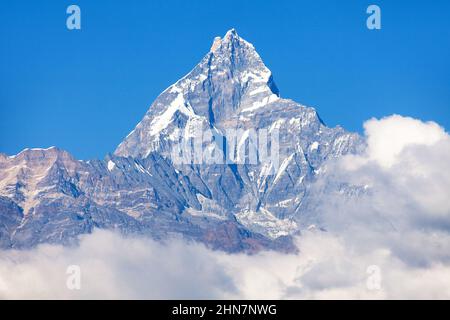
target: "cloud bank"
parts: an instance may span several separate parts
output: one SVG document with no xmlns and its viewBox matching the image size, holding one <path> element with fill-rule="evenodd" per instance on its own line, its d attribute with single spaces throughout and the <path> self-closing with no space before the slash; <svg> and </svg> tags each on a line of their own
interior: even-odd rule
<svg viewBox="0 0 450 320">
<path fill-rule="evenodd" d="M 314 213 L 326 232 L 313 229 L 305 231 L 296 241 L 300 253 L 290 255 L 273 252 L 264 252 L 251 256 L 240 254 L 231 255 L 207 249 L 203 245 L 174 240 L 164 244 L 145 238 L 125 238 L 109 231 L 99 231 L 82 237 L 79 246 L 71 248 L 59 246 L 44 245 L 29 251 L 0 251 L 0 299 L 27 298 L 87 299 L 137 298 L 172 299 L 195 298 L 218 299 L 239 298 L 248 299 L 450 299 L 450 136 L 438 124 L 395 115 L 379 120 L 373 118 L 364 124 L 367 146 L 366 153 L 356 156 L 347 156 L 327 165 L 327 169 L 314 187 L 319 196 Z M 80 266 L 80 290 L 69 290 L 67 268 L 72 265 Z M 344 197 L 342 186 L 358 186 L 354 191 L 357 196 Z M 330 185 L 336 186 L 335 190 L 323 190 Z"/>
</svg>

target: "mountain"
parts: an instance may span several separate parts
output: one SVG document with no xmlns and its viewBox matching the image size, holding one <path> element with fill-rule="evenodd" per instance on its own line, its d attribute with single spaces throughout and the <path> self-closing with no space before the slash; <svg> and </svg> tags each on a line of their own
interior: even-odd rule
<svg viewBox="0 0 450 320">
<path fill-rule="evenodd" d="M 222 38 L 216 36 L 210 50 L 194 69 L 159 95 L 143 118 L 113 153 L 103 160 L 79 161 L 66 152 L 53 147 L 48 149 L 27 149 L 15 156 L 0 155 L 0 246 L 4 248 L 26 248 L 42 243 L 73 243 L 78 235 L 92 232 L 95 228 L 116 229 L 125 234 L 144 234 L 160 240 L 175 236 L 204 243 L 213 248 L 233 252 L 242 251 L 253 252 L 263 248 L 288 251 L 293 249 L 291 236 L 299 233 L 313 221 L 312 210 L 314 195 L 309 193 L 310 187 L 323 170 L 325 162 L 346 154 L 359 152 L 365 143 L 361 137 L 340 127 L 330 128 L 324 124 L 314 109 L 281 97 L 270 71 L 265 65 L 253 45 L 243 39 L 232 29 Z"/>
</svg>

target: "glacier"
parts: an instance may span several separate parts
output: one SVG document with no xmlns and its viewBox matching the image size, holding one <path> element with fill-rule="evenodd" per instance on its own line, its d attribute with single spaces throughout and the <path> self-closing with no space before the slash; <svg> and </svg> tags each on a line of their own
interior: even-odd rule
<svg viewBox="0 0 450 320">
<path fill-rule="evenodd" d="M 256 252 L 262 249 L 285 251 L 296 250 L 291 238 L 319 221 L 314 220 L 314 207 L 318 200 L 310 187 L 324 170 L 327 162 L 347 154 L 360 153 L 366 143 L 360 135 L 347 131 L 341 127 L 329 128 L 321 119 L 315 109 L 282 97 L 271 73 L 252 44 L 242 39 L 233 28 L 222 37 L 215 37 L 210 50 L 188 74 L 162 92 L 152 104 L 142 119 L 116 149 L 102 160 L 81 161 L 76 159 L 67 152 L 56 147 L 45 149 L 26 149 L 14 156 L 0 154 L 0 248 L 29 248 L 42 243 L 58 243 L 68 245 L 76 242 L 79 235 L 93 232 L 95 228 L 115 230 L 124 234 L 142 234 L 162 241 L 174 237 L 201 242 L 211 248 L 231 252 Z M 242 143 L 249 139 L 251 132 L 278 130 L 279 166 L 272 163 L 181 163 L 173 161 L 172 154 L 180 137 L 189 137 L 198 127 L 207 128 L 226 141 L 229 130 L 239 130 Z M 201 148 L 219 152 L 222 146 L 215 141 L 205 141 Z"/>
</svg>

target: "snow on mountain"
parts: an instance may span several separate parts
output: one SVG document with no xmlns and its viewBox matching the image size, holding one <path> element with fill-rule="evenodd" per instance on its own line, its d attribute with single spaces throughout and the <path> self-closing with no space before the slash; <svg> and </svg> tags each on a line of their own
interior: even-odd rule
<svg viewBox="0 0 450 320">
<path fill-rule="evenodd" d="M 28 247 L 43 242 L 70 243 L 80 234 L 90 232 L 95 228 L 119 229 L 124 233 L 141 233 L 160 239 L 176 234 L 205 243 L 214 248 L 230 251 L 254 251 L 263 248 L 291 250 L 290 236 L 299 233 L 308 221 L 304 219 L 311 196 L 308 189 L 327 160 L 360 150 L 364 142 L 360 137 L 341 128 L 327 128 L 314 109 L 281 97 L 270 70 L 266 67 L 253 45 L 242 39 L 233 28 L 222 38 L 216 36 L 209 52 L 188 74 L 161 93 L 135 128 L 106 160 L 77 161 L 64 151 L 54 148 L 44 150 L 26 149 L 15 157 L 0 156 L 0 244 L 4 247 Z M 247 158 L 238 156 L 232 161 L 226 161 L 228 143 L 234 139 L 233 148 L 237 150 L 249 148 L 255 132 L 267 132 L 278 137 L 278 157 L 263 161 L 262 150 L 257 150 L 256 163 L 246 162 Z M 176 162 L 172 155 L 180 140 L 193 138 L 199 130 L 210 130 L 215 139 L 202 141 L 201 148 L 211 154 L 224 155 L 223 161 L 208 163 L 201 161 Z M 237 136 L 231 137 L 229 132 L 238 132 Z"/>
</svg>

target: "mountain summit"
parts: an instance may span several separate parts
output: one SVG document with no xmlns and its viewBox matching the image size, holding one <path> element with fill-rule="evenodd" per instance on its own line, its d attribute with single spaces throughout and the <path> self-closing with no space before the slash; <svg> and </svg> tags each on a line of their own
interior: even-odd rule
<svg viewBox="0 0 450 320">
<path fill-rule="evenodd" d="M 358 152 L 364 143 L 360 137 L 341 128 L 330 128 L 324 125 L 315 110 L 288 99 L 281 98 L 270 71 L 265 65 L 253 45 L 242 39 L 233 28 L 222 37 L 215 37 L 210 50 L 191 71 L 160 94 L 135 128 L 114 151 L 103 160 L 79 161 L 60 149 L 28 149 L 15 156 L 0 155 L 0 246 L 7 248 L 29 247 L 43 242 L 58 243 L 71 243 L 80 234 L 92 232 L 95 228 L 116 229 L 126 234 L 144 234 L 157 239 L 163 239 L 177 234 L 189 239 L 202 242 L 213 248 L 229 251 L 254 251 L 264 248 L 292 250 L 291 237 L 314 221 L 313 203 L 315 195 L 310 192 L 311 186 L 323 170 L 326 162 L 348 153 Z M 197 161 L 175 161 L 173 155 L 180 141 L 192 142 L 197 131 L 208 130 L 214 139 L 200 141 L 201 151 L 216 155 L 251 149 L 255 138 L 261 132 L 277 138 L 255 147 L 255 162 L 248 162 L 247 156 L 213 162 Z M 266 146 L 271 148 L 270 157 L 263 161 Z M 276 158 L 272 156 L 275 144 L 277 148 Z"/>
<path fill-rule="evenodd" d="M 273 81 L 271 72 L 264 64 L 253 45 L 239 37 L 233 28 L 222 38 L 216 37 L 210 50 L 195 68 L 181 79 L 167 89 L 155 100 L 142 120 L 117 149 L 114 154 L 124 156 L 143 157 L 153 150 L 158 150 L 163 141 L 159 141 L 162 135 L 166 142 L 168 137 L 178 127 L 176 123 L 187 122 L 187 126 L 201 123 L 219 129 L 223 129 L 233 122 L 245 121 L 251 112 L 278 100 L 279 96 L 278 89 Z"/>
</svg>

